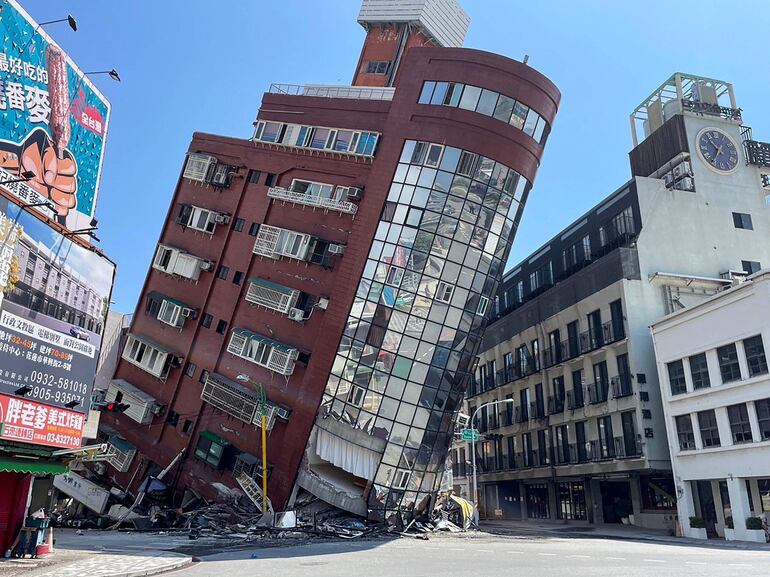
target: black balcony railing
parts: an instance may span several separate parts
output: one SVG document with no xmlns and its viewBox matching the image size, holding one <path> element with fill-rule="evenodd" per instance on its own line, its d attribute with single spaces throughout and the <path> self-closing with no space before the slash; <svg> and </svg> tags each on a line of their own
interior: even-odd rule
<svg viewBox="0 0 770 577">
<path fill-rule="evenodd" d="M 564 465 L 577 462 L 576 448 L 574 444 L 556 444 L 554 455 L 556 465 Z"/>
<path fill-rule="evenodd" d="M 535 401 L 530 403 L 530 415 L 532 419 L 541 419 L 545 417 L 545 408 L 542 402 Z"/>
<path fill-rule="evenodd" d="M 641 436 L 637 434 L 636 436 L 632 437 L 619 436 L 614 438 L 614 454 L 615 458 L 632 458 L 642 456 Z"/>
<path fill-rule="evenodd" d="M 731 120 L 742 120 L 741 109 L 721 106 L 718 104 L 699 101 L 688 99 L 681 99 L 682 110 L 697 114 L 715 116 Z"/>
<path fill-rule="evenodd" d="M 763 167 L 770 167 L 770 143 L 768 143 L 752 140 L 744 140 L 743 142 L 748 164 Z"/>
<path fill-rule="evenodd" d="M 608 394 L 608 386 L 607 382 L 597 381 L 588 384 L 587 389 L 587 393 L 589 404 L 596 404 L 606 402 Z"/>
<path fill-rule="evenodd" d="M 529 413 L 526 407 L 516 406 L 514 416 L 516 423 L 526 423 L 529 419 Z"/>
<path fill-rule="evenodd" d="M 633 395 L 633 387 L 630 374 L 623 374 L 613 377 L 610 382 L 611 384 L 612 395 L 614 399 L 631 396 Z"/>
<path fill-rule="evenodd" d="M 578 408 L 582 408 L 584 405 L 584 397 L 582 389 L 570 391 L 566 391 L 566 405 L 568 410 L 574 410 Z"/>
<path fill-rule="evenodd" d="M 549 396 L 548 401 L 548 414 L 558 414 L 564 412 L 564 399 L 557 396 Z"/>
</svg>

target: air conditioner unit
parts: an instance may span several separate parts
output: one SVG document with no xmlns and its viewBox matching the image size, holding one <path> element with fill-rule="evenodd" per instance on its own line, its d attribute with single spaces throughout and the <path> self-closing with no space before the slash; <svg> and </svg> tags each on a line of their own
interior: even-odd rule
<svg viewBox="0 0 770 577">
<path fill-rule="evenodd" d="M 670 172 L 663 174 L 663 177 L 664 183 L 666 187 L 670 187 L 673 183 L 673 174 Z"/>
<path fill-rule="evenodd" d="M 195 309 L 187 308 L 183 308 L 181 311 L 181 315 L 182 317 L 194 319 L 197 315 L 197 310 Z"/>
<path fill-rule="evenodd" d="M 214 265 L 213 261 L 207 260 L 203 260 L 200 264 L 200 269 L 204 271 L 208 271 L 212 269 Z"/>
<path fill-rule="evenodd" d="M 690 162 L 684 161 L 679 164 L 673 168 L 673 177 L 676 179 L 691 175 Z"/>
<path fill-rule="evenodd" d="M 328 248 L 328 252 L 332 254 L 344 254 L 345 249 L 345 245 L 337 244 L 330 244 Z"/>
<path fill-rule="evenodd" d="M 167 407 L 167 405 L 163 404 L 157 404 L 157 403 L 152 406 L 151 410 L 154 415 L 157 416 L 163 415 L 166 411 Z"/>
<path fill-rule="evenodd" d="M 216 186 L 226 186 L 229 184 L 230 172 L 227 170 L 216 170 L 211 180 L 211 183 Z"/>
<path fill-rule="evenodd" d="M 226 214 L 216 214 L 214 218 L 214 221 L 218 224 L 226 224 L 230 222 L 230 216 Z"/>
<path fill-rule="evenodd" d="M 347 194 L 347 198 L 350 200 L 360 200 L 363 195 L 363 189 L 355 187 L 348 187 Z"/>
<path fill-rule="evenodd" d="M 329 299 L 324 297 L 320 297 L 316 305 L 317 307 L 318 308 L 322 310 L 326 310 L 328 306 L 329 302 Z"/>
<path fill-rule="evenodd" d="M 680 190 L 689 191 L 695 191 L 694 179 L 691 177 L 685 177 L 677 182 L 677 186 Z"/>
<path fill-rule="evenodd" d="M 278 406 L 275 409 L 275 414 L 276 418 L 280 419 L 285 421 L 288 420 L 292 409 L 286 407 Z"/>
<path fill-rule="evenodd" d="M 288 313 L 288 317 L 292 320 L 297 322 L 301 322 L 305 320 L 305 312 L 301 309 L 295 308 L 291 308 Z"/>
</svg>

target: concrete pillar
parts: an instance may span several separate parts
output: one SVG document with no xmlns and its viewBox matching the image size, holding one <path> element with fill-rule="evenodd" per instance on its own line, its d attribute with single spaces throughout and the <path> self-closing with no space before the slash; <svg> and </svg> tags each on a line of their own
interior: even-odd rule
<svg viewBox="0 0 770 577">
<path fill-rule="evenodd" d="M 696 495 L 694 489 L 695 481 L 687 481 L 677 480 L 677 489 L 682 488 L 681 494 L 677 500 L 677 511 L 679 523 L 682 531 L 682 535 L 686 537 L 697 538 L 701 537 L 700 531 L 691 529 L 689 521 L 690 517 L 699 516 L 696 512 L 695 503 Z"/>
<path fill-rule="evenodd" d="M 591 495 L 591 499 L 593 503 L 594 523 L 599 524 L 604 523 L 604 519 L 600 486 L 600 480 L 592 478 L 585 488 L 590 489 Z"/>
<path fill-rule="evenodd" d="M 519 490 L 521 510 L 521 519 L 526 521 L 529 517 L 527 508 L 526 489 L 524 482 L 519 482 Z"/>
<path fill-rule="evenodd" d="M 749 508 L 748 494 L 744 478 L 733 477 L 727 479 L 727 486 L 731 504 L 732 513 L 734 528 L 734 538 L 737 540 L 748 540 L 748 535 L 746 528 L 746 518 L 752 515 Z"/>
<path fill-rule="evenodd" d="M 630 491 L 632 506 L 632 512 L 634 516 L 634 525 L 641 525 L 641 520 L 640 516 L 642 508 L 640 480 L 638 475 L 632 475 L 629 480 Z"/>
<path fill-rule="evenodd" d="M 723 530 L 725 526 L 724 507 L 722 502 L 721 493 L 719 489 L 719 481 L 713 479 L 710 483 L 716 515 L 717 531 L 718 535 L 724 537 L 724 532 Z"/>
<path fill-rule="evenodd" d="M 750 479 L 749 483 L 751 495 L 751 501 L 754 507 L 753 516 L 761 516 L 763 513 L 762 506 L 761 495 L 759 491 L 757 479 Z"/>
<path fill-rule="evenodd" d="M 549 519 L 558 519 L 558 503 L 555 483 L 552 479 L 547 482 L 548 489 L 549 509 Z"/>
<path fill-rule="evenodd" d="M 586 519 L 590 524 L 595 522 L 594 497 L 592 492 L 589 478 L 583 478 L 583 487 L 586 505 Z"/>
<path fill-rule="evenodd" d="M 750 424 L 752 435 L 754 442 L 758 442 L 762 440 L 762 437 L 757 416 L 754 400 L 747 403 L 747 408 Z"/>
<path fill-rule="evenodd" d="M 693 434 L 697 450 L 698 449 L 703 449 L 703 445 L 697 413 L 691 413 L 690 418 L 691 416 Z"/>
<path fill-rule="evenodd" d="M 730 446 L 734 444 L 733 442 L 729 419 L 727 413 L 726 407 L 719 407 L 714 409 L 719 432 L 720 442 L 721 446 Z"/>
</svg>

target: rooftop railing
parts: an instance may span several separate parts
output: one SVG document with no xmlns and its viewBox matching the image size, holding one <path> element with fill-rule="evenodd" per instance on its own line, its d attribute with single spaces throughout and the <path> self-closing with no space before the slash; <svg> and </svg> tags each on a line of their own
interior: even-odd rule
<svg viewBox="0 0 770 577">
<path fill-rule="evenodd" d="M 333 98 L 341 98 L 389 101 L 393 99 L 395 88 L 389 87 L 370 87 L 327 85 L 313 85 L 275 84 L 270 85 L 269 93 L 302 96 Z"/>
</svg>

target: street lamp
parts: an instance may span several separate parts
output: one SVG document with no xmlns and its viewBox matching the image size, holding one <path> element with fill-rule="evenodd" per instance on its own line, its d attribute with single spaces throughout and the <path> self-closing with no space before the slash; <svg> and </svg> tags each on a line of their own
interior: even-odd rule
<svg viewBox="0 0 770 577">
<path fill-rule="evenodd" d="M 262 510 L 264 514 L 268 511 L 267 478 L 267 408 L 266 397 L 262 383 L 254 383 L 248 375 L 244 374 L 240 374 L 235 377 L 240 382 L 257 384 L 258 388 L 258 392 L 261 409 L 261 435 L 262 457 Z"/>
<path fill-rule="evenodd" d="M 471 447 L 473 471 L 473 502 L 478 510 L 477 478 L 477 470 L 475 444 L 476 444 L 477 434 L 472 433 L 471 440 Z M 471 430 L 475 431 L 475 418 L 477 413 L 483 408 L 488 406 L 492 406 L 505 403 L 512 403 L 515 401 L 512 399 L 505 399 L 488 402 L 481 405 L 475 410 L 470 420 Z"/>
<path fill-rule="evenodd" d="M 84 75 L 93 75 L 106 74 L 116 81 L 120 83 L 121 79 L 118 72 L 114 68 L 106 71 L 97 71 L 85 72 Z"/>
</svg>

